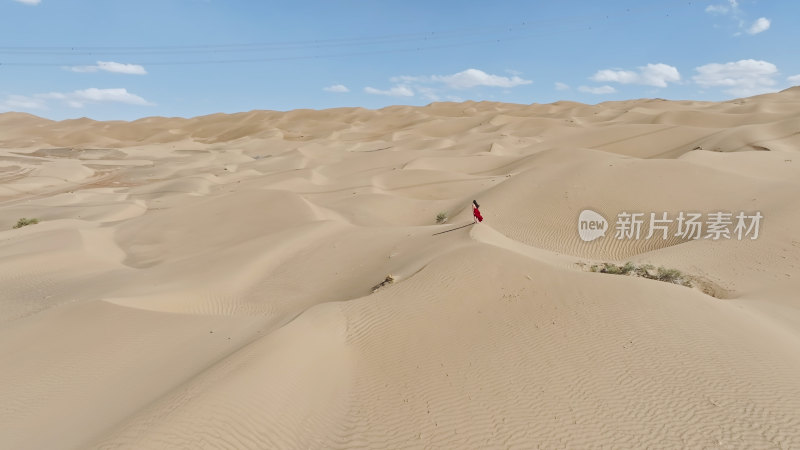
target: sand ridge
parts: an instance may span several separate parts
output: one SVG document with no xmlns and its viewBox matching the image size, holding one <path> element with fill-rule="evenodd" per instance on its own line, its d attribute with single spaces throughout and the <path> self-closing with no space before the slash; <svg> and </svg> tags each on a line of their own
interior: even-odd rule
<svg viewBox="0 0 800 450">
<path fill-rule="evenodd" d="M 436 103 L 423 107 L 242 112 L 185 119 L 156 117 L 129 122 L 53 121 L 19 113 L 0 113 L 0 362 L 0 448 L 792 448 L 800 446 L 800 302 L 796 293 L 800 276 L 800 156 L 800 87 L 781 92 L 720 103 L 645 99 L 587 105 L 571 102 L 525 105 L 486 102 Z M 759 211 L 764 217 L 759 239 L 686 239 L 671 233 L 668 239 L 579 239 L 576 219 L 587 208 L 611 220 L 618 212 Z M 695 279 L 694 287 L 588 271 L 591 264 L 628 262 L 676 268 Z M 471 200 L 479 200 L 485 222 L 456 229 L 472 222 Z M 21 217 L 40 219 L 40 224 L 11 229 Z M 371 293 L 388 274 L 395 281 Z M 449 219 L 436 225 L 440 211 Z"/>
</svg>

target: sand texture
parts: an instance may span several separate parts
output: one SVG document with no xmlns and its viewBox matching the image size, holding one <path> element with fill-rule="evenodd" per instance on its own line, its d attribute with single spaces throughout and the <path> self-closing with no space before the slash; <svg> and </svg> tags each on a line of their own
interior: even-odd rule
<svg viewBox="0 0 800 450">
<path fill-rule="evenodd" d="M 189 119 L 153 117 L 131 122 L 53 121 L 18 113 L 0 114 L 0 449 L 45 449 L 544 448 L 800 448 L 800 87 L 777 93 L 719 103 L 646 99 L 588 105 L 569 102 L 523 105 L 483 102 L 435 103 L 425 107 L 351 108 L 220 114 Z M 619 212 L 760 212 L 763 216 L 758 239 L 691 239 L 671 234 L 668 238 L 616 239 L 613 230 L 591 243 L 580 239 L 577 220 L 589 208 L 613 222 Z M 692 286 L 591 271 L 591 265 L 628 262 L 680 270 Z M 442 233 L 472 222 L 471 200 L 479 201 L 485 222 Z M 22 217 L 39 219 L 40 223 L 13 229 Z"/>
</svg>

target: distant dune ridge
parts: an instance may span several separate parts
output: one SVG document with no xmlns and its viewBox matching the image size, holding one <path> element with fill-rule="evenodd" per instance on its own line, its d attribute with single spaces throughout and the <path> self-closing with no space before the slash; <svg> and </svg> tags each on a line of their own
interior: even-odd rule
<svg viewBox="0 0 800 450">
<path fill-rule="evenodd" d="M 719 103 L 646 99 L 588 105 L 571 102 L 525 105 L 486 102 L 436 103 L 423 107 L 350 108 L 217 114 L 190 119 L 152 117 L 130 122 L 81 119 L 56 122 L 20 113 L 0 113 L 0 448 L 137 448 L 785 448 L 800 446 L 800 87 L 781 92 Z M 728 212 L 762 215 L 758 238 L 689 239 L 670 222 L 667 238 L 618 239 L 613 228 L 621 212 L 661 214 Z M 588 270 L 593 264 L 630 262 L 680 270 L 693 287 Z M 578 234 L 578 215 L 589 208 L 609 221 L 607 235 L 586 243 Z M 471 200 L 479 201 L 485 222 L 441 234 L 472 221 Z M 13 229 L 21 218 L 40 221 Z"/>
</svg>

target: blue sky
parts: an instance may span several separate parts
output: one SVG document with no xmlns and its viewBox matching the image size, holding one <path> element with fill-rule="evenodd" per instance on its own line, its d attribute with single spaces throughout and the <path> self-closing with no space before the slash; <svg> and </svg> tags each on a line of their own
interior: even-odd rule
<svg viewBox="0 0 800 450">
<path fill-rule="evenodd" d="M 570 100 L 588 103 L 637 98 L 721 100 L 781 90 L 800 83 L 800 58 L 796 58 L 800 35 L 800 2 L 792 0 L 726 0 L 704 1 L 669 0 L 455 1 L 396 1 L 94 0 L 0 0 L 0 111 L 23 111 L 53 119 L 84 117 L 131 120 L 147 116 L 190 116 L 257 109 L 281 110 L 351 106 L 375 108 L 396 104 L 424 105 L 434 101 L 488 100 L 528 104 Z"/>
</svg>

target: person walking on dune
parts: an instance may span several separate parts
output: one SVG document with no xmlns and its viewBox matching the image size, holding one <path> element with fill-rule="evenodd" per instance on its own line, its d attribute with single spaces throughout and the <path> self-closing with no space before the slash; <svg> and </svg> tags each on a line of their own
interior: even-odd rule
<svg viewBox="0 0 800 450">
<path fill-rule="evenodd" d="M 476 200 L 473 200 L 472 204 L 473 208 L 473 213 L 474 223 L 477 223 L 482 222 L 483 218 L 479 210 L 480 205 L 478 204 Z"/>
</svg>

